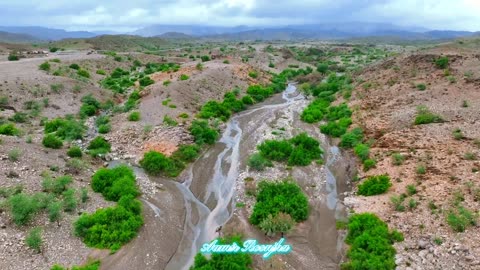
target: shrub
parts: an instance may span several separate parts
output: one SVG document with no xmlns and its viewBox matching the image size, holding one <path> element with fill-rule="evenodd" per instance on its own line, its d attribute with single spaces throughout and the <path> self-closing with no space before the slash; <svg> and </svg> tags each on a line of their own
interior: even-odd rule
<svg viewBox="0 0 480 270">
<path fill-rule="evenodd" d="M 426 173 L 426 167 L 423 165 L 418 165 L 416 169 L 416 173 L 422 175 Z"/>
<path fill-rule="evenodd" d="M 110 152 L 111 148 L 111 145 L 104 137 L 100 136 L 96 136 L 90 143 L 87 148 L 89 150 L 89 154 L 93 156 L 96 156 Z"/>
<path fill-rule="evenodd" d="M 111 131 L 111 125 L 109 124 L 103 124 L 98 127 L 98 132 L 101 134 L 105 134 Z"/>
<path fill-rule="evenodd" d="M 49 134 L 45 135 L 42 141 L 42 143 L 45 147 L 54 149 L 58 149 L 62 148 L 63 144 L 63 141 L 59 138 L 53 134 Z"/>
<path fill-rule="evenodd" d="M 353 214 L 349 219 L 348 228 L 348 233 L 345 241 L 350 247 L 347 253 L 348 262 L 341 265 L 341 269 L 346 269 L 350 270 L 357 269 L 395 269 L 395 249 L 391 246 L 394 242 L 403 240 L 403 235 L 397 231 L 389 231 L 387 224 L 381 220 L 376 215 L 369 213 Z"/>
<path fill-rule="evenodd" d="M 270 167 L 274 165 L 267 159 L 265 158 L 260 154 L 258 153 L 251 155 L 248 161 L 248 166 L 253 169 L 258 171 L 262 171 L 266 168 L 264 167 Z"/>
<path fill-rule="evenodd" d="M 457 209 L 450 209 L 447 215 L 447 223 L 451 226 L 454 231 L 459 232 L 464 232 L 467 227 L 469 226 L 476 225 L 477 216 L 478 215 L 467 209 L 462 206 L 458 206 Z"/>
<path fill-rule="evenodd" d="M 369 146 L 365 144 L 357 144 L 354 148 L 354 153 L 363 161 L 367 160 L 369 158 L 370 150 Z"/>
<path fill-rule="evenodd" d="M 270 214 L 264 219 L 262 221 L 259 225 L 259 228 L 267 235 L 271 237 L 275 235 L 277 233 L 287 233 L 295 226 L 295 222 L 291 217 L 290 215 L 280 212 L 274 217 Z"/>
<path fill-rule="evenodd" d="M 251 96 L 247 95 L 245 96 L 243 96 L 241 101 L 246 105 L 252 105 L 254 102 L 253 98 Z"/>
<path fill-rule="evenodd" d="M 444 122 L 443 118 L 442 117 L 431 112 L 430 112 L 428 108 L 424 106 L 419 106 L 417 109 L 417 113 L 414 124 L 417 125 L 435 123 L 440 123 Z"/>
<path fill-rule="evenodd" d="M 163 83 L 164 86 L 167 86 L 171 84 L 171 81 L 169 80 L 165 80 Z"/>
<path fill-rule="evenodd" d="M 17 112 L 8 120 L 18 123 L 24 123 L 28 121 L 28 114 L 21 112 Z"/>
<path fill-rule="evenodd" d="M 48 177 L 47 177 L 43 180 L 42 185 L 44 191 L 54 193 L 58 195 L 63 193 L 63 192 L 67 190 L 68 185 L 72 183 L 73 179 L 69 176 L 62 176 L 55 179 Z"/>
<path fill-rule="evenodd" d="M 140 112 L 133 112 L 129 114 L 128 119 L 130 121 L 139 121 L 140 119 Z"/>
<path fill-rule="evenodd" d="M 180 80 L 183 81 L 190 79 L 189 78 L 189 76 L 185 74 L 181 74 L 180 76 Z"/>
<path fill-rule="evenodd" d="M 19 134 L 19 129 L 16 128 L 14 124 L 10 123 L 6 123 L 8 124 L 1 124 L 0 127 L 0 134 L 10 136 L 15 136 Z"/>
<path fill-rule="evenodd" d="M 82 118 L 93 116 L 97 113 L 97 108 L 95 106 L 86 104 L 83 104 L 80 108 L 80 113 L 79 113 Z"/>
<path fill-rule="evenodd" d="M 98 69 L 96 72 L 96 74 L 102 75 L 106 75 L 106 71 L 101 69 Z"/>
<path fill-rule="evenodd" d="M 132 170 L 128 167 L 123 165 L 110 169 L 103 168 L 98 170 L 92 177 L 91 185 L 93 190 L 102 194 L 107 200 L 114 201 L 119 201 L 121 197 L 127 196 L 136 197 L 141 194 L 136 185 L 135 176 Z"/>
<path fill-rule="evenodd" d="M 258 79 L 258 72 L 256 71 L 251 71 L 248 73 L 249 77 L 256 79 L 257 77 Z"/>
<path fill-rule="evenodd" d="M 76 157 L 80 157 L 78 158 L 82 157 L 83 154 L 81 149 L 77 146 L 72 146 L 67 152 L 67 154 L 68 156 L 73 158 Z"/>
<path fill-rule="evenodd" d="M 80 69 L 77 71 L 77 75 L 78 75 L 85 78 L 90 78 L 90 73 L 86 70 L 82 69 Z"/>
<path fill-rule="evenodd" d="M 40 253 L 42 244 L 41 229 L 40 227 L 36 227 L 31 230 L 30 231 L 28 235 L 25 239 L 25 244 L 26 242 L 27 246 L 34 250 L 38 253 Z"/>
<path fill-rule="evenodd" d="M 402 165 L 405 159 L 405 158 L 402 154 L 398 153 L 393 153 L 391 157 L 392 157 L 392 163 L 393 165 L 398 166 Z"/>
<path fill-rule="evenodd" d="M 399 196 L 391 196 L 390 199 L 391 203 L 393 204 L 395 211 L 402 212 L 406 211 L 405 210 L 405 205 L 404 207 L 403 203 L 405 199 L 405 196 L 401 196 L 403 195 Z"/>
<path fill-rule="evenodd" d="M 231 269 L 246 270 L 251 268 L 253 261 L 250 254 L 244 253 L 237 253 L 229 254 L 215 253 L 211 255 L 208 259 L 202 253 L 198 253 L 194 259 L 194 263 L 190 270 L 222 269 Z M 240 237 L 235 236 L 227 238 L 218 239 L 221 244 L 230 244 L 234 242 L 237 243 L 238 246 L 244 248 Z"/>
<path fill-rule="evenodd" d="M 203 120 L 194 120 L 190 128 L 190 131 L 194 138 L 196 143 L 200 145 L 205 144 L 214 144 L 217 139 L 219 135 L 217 130 L 210 128 L 210 127 L 207 121 Z"/>
<path fill-rule="evenodd" d="M 418 90 L 422 91 L 426 90 L 426 85 L 422 83 L 421 84 L 417 84 L 416 86 Z"/>
<path fill-rule="evenodd" d="M 179 123 L 167 115 L 165 115 L 163 121 L 164 124 L 168 126 L 177 126 L 178 124 Z"/>
<path fill-rule="evenodd" d="M 14 195 L 9 198 L 8 203 L 10 207 L 11 213 L 13 220 L 16 225 L 24 225 L 28 223 L 32 219 L 34 215 L 40 208 L 39 202 L 33 196 L 29 196 L 22 193 Z"/>
<path fill-rule="evenodd" d="M 377 176 L 371 176 L 366 179 L 363 183 L 358 186 L 358 193 L 359 195 L 368 196 L 376 195 L 384 193 L 391 187 L 390 177 L 387 175 L 379 175 Z"/>
<path fill-rule="evenodd" d="M 374 159 L 367 159 L 363 161 L 363 171 L 366 172 L 370 170 L 371 169 L 376 167 L 376 160 Z"/>
<path fill-rule="evenodd" d="M 253 212 L 249 219 L 252 224 L 258 225 L 270 216 L 275 217 L 281 212 L 290 215 L 294 221 L 299 222 L 306 220 L 309 213 L 308 200 L 298 185 L 294 181 L 283 180 L 285 181 L 275 183 L 273 182 L 263 181 L 259 183 L 258 188 L 259 190 L 254 207 Z"/>
<path fill-rule="evenodd" d="M 417 193 L 416 187 L 413 185 L 407 185 L 407 193 L 410 197 L 411 196 Z"/>
<path fill-rule="evenodd" d="M 39 69 L 45 71 L 49 71 L 51 67 L 50 63 L 46 61 L 45 62 L 39 65 Z"/>
<path fill-rule="evenodd" d="M 146 87 L 147 86 L 151 85 L 155 83 L 156 82 L 149 77 L 150 76 L 146 76 L 142 78 L 139 81 L 140 86 Z"/>
<path fill-rule="evenodd" d="M 228 60 L 224 60 L 223 63 L 226 64 L 230 64 L 230 61 Z"/>
<path fill-rule="evenodd" d="M 68 189 L 62 193 L 63 197 L 63 206 L 65 211 L 68 212 L 72 212 L 76 209 L 77 205 L 77 200 L 75 197 L 75 190 L 73 189 Z"/>
<path fill-rule="evenodd" d="M 155 151 L 150 151 L 145 153 L 143 158 L 140 162 L 140 164 L 147 173 L 151 175 L 160 175 L 164 174 L 172 177 L 176 177 L 180 173 L 183 168 L 183 164 L 179 163 L 174 161 L 176 160 L 171 159 L 160 153 Z"/>
<path fill-rule="evenodd" d="M 198 116 L 201 118 L 206 119 L 215 118 L 219 118 L 225 121 L 231 116 L 231 110 L 224 103 L 220 103 L 216 101 L 209 101 L 203 105 Z"/>
<path fill-rule="evenodd" d="M 200 147 L 197 145 L 182 145 L 172 154 L 172 158 L 175 158 L 180 160 L 184 162 L 191 162 L 195 160 L 198 156 L 200 151 Z"/>
<path fill-rule="evenodd" d="M 80 66 L 78 64 L 74 63 L 70 65 L 69 64 L 69 68 L 76 70 L 79 70 L 80 68 Z"/>
<path fill-rule="evenodd" d="M 320 64 L 318 64 L 317 67 L 317 71 L 322 74 L 326 74 L 328 70 L 328 64 L 322 63 Z"/>
<path fill-rule="evenodd" d="M 49 203 L 47 207 L 48 215 L 50 222 L 52 222 L 59 221 L 61 218 L 61 211 L 63 207 L 63 205 L 61 201 L 53 201 Z"/>
<path fill-rule="evenodd" d="M 100 268 L 100 261 L 93 261 L 81 266 L 74 266 L 70 269 L 65 268 L 57 264 L 56 264 L 49 270 L 99 270 Z"/>
<path fill-rule="evenodd" d="M 44 127 L 45 133 L 54 133 L 58 137 L 62 139 L 69 140 L 75 140 L 82 139 L 86 128 L 82 123 L 72 118 L 57 118 L 52 120 L 45 123 Z"/>
<path fill-rule="evenodd" d="M 271 96 L 274 92 L 272 88 L 270 87 L 265 87 L 258 85 L 250 85 L 247 89 L 247 94 L 249 95 L 255 100 L 259 102 L 260 102 Z"/>
<path fill-rule="evenodd" d="M 8 159 L 13 162 L 14 162 L 18 161 L 21 155 L 21 151 L 19 149 L 15 148 L 11 150 L 8 153 Z"/>
<path fill-rule="evenodd" d="M 456 140 L 460 140 L 464 139 L 464 136 L 461 130 L 457 128 L 458 129 L 456 129 L 452 132 L 453 136 Z"/>
<path fill-rule="evenodd" d="M 14 54 L 9 54 L 8 57 L 8 61 L 18 61 L 19 59 L 18 55 Z"/>
<path fill-rule="evenodd" d="M 203 62 L 210 61 L 210 57 L 208 55 L 205 55 L 201 56 L 202 63 Z"/>
<path fill-rule="evenodd" d="M 274 63 L 270 62 L 268 66 L 268 67 L 272 68 L 276 68 L 275 67 Z"/>
<path fill-rule="evenodd" d="M 448 67 L 449 61 L 448 57 L 441 57 L 435 60 L 435 66 L 440 69 L 444 69 Z"/>
<path fill-rule="evenodd" d="M 285 140 L 278 141 L 274 140 L 266 140 L 261 144 L 257 146 L 258 150 L 259 150 L 261 155 L 266 158 L 270 160 L 277 161 L 287 161 L 291 154 L 293 150 L 293 146 L 292 145 L 289 141 Z"/>
<path fill-rule="evenodd" d="M 341 136 L 341 141 L 339 145 L 342 147 L 347 148 L 352 148 L 356 145 L 362 142 L 363 138 L 363 133 L 362 129 L 358 128 L 354 128 L 354 129 L 349 132 L 348 132 Z"/>
<path fill-rule="evenodd" d="M 84 243 L 89 247 L 104 248 L 109 248 L 116 251 L 122 245 L 128 242 L 136 236 L 139 229 L 143 224 L 143 219 L 141 213 L 142 208 L 140 201 L 134 199 L 130 196 L 125 196 L 120 199 L 117 206 L 98 209 L 94 214 L 83 214 L 74 224 L 74 229 L 75 235 L 81 237 Z"/>
</svg>

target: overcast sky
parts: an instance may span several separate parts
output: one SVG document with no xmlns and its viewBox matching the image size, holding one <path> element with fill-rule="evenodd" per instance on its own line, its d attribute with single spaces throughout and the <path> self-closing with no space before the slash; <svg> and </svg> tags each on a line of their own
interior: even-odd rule
<svg viewBox="0 0 480 270">
<path fill-rule="evenodd" d="M 237 25 L 262 26 L 277 26 L 281 25 L 360 21 L 365 22 L 385 22 L 405 26 L 418 26 L 434 29 L 470 30 L 475 31 L 480 30 L 480 0 L 290 0 L 79 0 L 0 0 L 0 25 L 19 26 L 31 25 L 64 28 L 70 30 L 107 30 L 128 31 L 152 24 L 192 24 L 233 26 Z"/>
</svg>

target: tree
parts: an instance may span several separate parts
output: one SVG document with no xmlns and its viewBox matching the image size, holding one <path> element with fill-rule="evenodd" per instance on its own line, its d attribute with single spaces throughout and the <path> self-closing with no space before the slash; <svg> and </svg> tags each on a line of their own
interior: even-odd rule
<svg viewBox="0 0 480 270">
<path fill-rule="evenodd" d="M 328 70 L 328 65 L 324 63 L 321 63 L 317 65 L 317 71 L 322 74 L 326 74 Z"/>
</svg>

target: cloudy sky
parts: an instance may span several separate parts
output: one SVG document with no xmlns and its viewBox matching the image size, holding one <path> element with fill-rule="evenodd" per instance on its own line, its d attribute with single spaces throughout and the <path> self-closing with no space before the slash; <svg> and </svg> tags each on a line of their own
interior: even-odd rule
<svg viewBox="0 0 480 270">
<path fill-rule="evenodd" d="M 105 30 L 130 31 L 140 27 L 155 24 L 195 24 L 225 26 L 245 25 L 254 26 L 277 26 L 282 25 L 361 21 L 366 22 L 385 22 L 405 26 L 419 26 L 431 29 L 443 29 L 480 31 L 480 0 L 316 0 L 154 0 L 0 0 L 0 25 L 17 26 L 31 25 L 64 28 L 70 30 Z"/>
</svg>

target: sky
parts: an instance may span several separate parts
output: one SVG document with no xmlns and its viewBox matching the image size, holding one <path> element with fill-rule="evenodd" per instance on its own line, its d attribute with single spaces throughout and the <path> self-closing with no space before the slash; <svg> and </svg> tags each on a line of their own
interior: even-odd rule
<svg viewBox="0 0 480 270">
<path fill-rule="evenodd" d="M 155 24 L 164 24 L 177 25 L 188 24 L 226 26 L 246 25 L 251 26 L 275 26 L 305 24 L 352 22 L 376 22 L 389 23 L 401 26 L 416 26 L 441 30 L 459 30 L 480 31 L 480 0 L 132 0 L 131 0 L 0 0 L 0 26 L 41 26 L 59 28 L 70 30 L 86 30 L 90 31 L 109 30 L 124 32 Z"/>
</svg>

